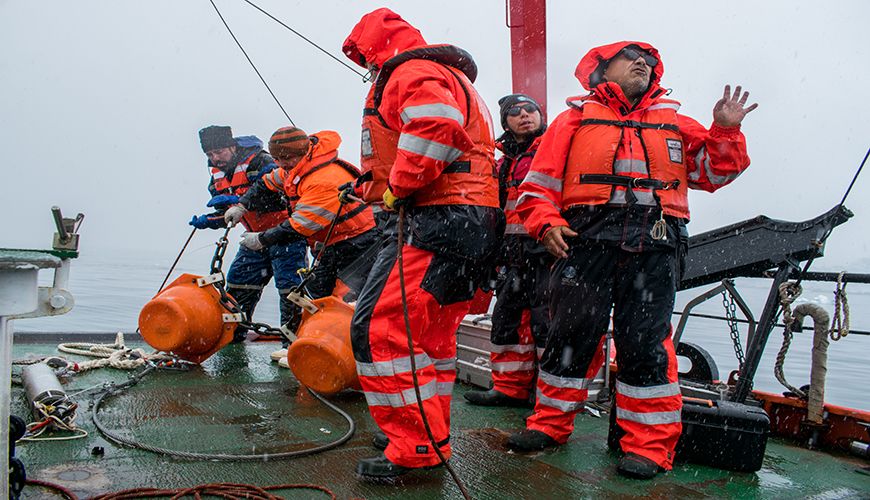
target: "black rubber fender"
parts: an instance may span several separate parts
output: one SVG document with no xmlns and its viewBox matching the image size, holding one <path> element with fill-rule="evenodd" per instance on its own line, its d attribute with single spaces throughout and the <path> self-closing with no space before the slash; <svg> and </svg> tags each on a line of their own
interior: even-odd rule
<svg viewBox="0 0 870 500">
<path fill-rule="evenodd" d="M 691 363 L 691 368 L 686 372 L 679 372 L 679 378 L 701 383 L 711 383 L 719 379 L 719 373 L 718 368 L 711 354 L 706 350 L 695 344 L 687 342 L 680 342 L 676 349 L 676 356 L 687 358 Z"/>
</svg>

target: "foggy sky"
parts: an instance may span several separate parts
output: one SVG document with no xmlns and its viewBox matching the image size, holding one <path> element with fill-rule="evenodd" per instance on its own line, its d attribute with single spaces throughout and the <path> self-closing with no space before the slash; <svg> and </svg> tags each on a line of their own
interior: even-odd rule
<svg viewBox="0 0 870 500">
<path fill-rule="evenodd" d="M 208 173 L 196 131 L 209 124 L 231 125 L 236 135 L 255 134 L 265 141 L 286 120 L 226 31 L 208 1 L 0 1 L 0 102 L 3 193 L 0 197 L 0 247 L 48 248 L 54 231 L 48 208 L 59 204 L 67 216 L 83 211 L 82 251 L 96 256 L 143 250 L 162 262 L 176 253 L 191 229 L 187 222 L 193 214 L 206 213 Z M 812 218 L 837 204 L 870 143 L 866 89 L 870 81 L 870 41 L 866 29 L 870 2 L 617 2 L 549 1 L 548 27 L 549 119 L 565 109 L 564 98 L 584 92 L 572 75 L 579 58 L 593 46 L 624 39 L 648 41 L 660 50 L 666 68 L 662 83 L 683 106 L 680 111 L 710 126 L 713 106 L 726 83 L 742 85 L 761 106 L 743 121 L 753 165 L 735 183 L 717 193 L 691 192 L 692 234 L 762 214 L 792 221 Z M 310 133 L 329 128 L 343 135 L 342 156 L 355 164 L 359 162 L 359 128 L 367 83 L 240 0 L 216 0 L 225 17 L 297 125 Z M 387 5 L 421 30 L 428 43 L 453 43 L 473 54 L 480 70 L 476 87 L 494 112 L 498 97 L 511 92 L 509 34 L 505 25 L 503 0 L 418 2 L 321 1 L 317 2 L 258 0 L 259 5 L 338 56 L 342 42 L 362 13 Z M 863 173 L 846 204 L 857 216 L 832 234 L 825 257 L 813 269 L 868 272 L 870 171 Z M 197 234 L 194 247 L 208 247 L 219 233 L 207 231 Z"/>
</svg>

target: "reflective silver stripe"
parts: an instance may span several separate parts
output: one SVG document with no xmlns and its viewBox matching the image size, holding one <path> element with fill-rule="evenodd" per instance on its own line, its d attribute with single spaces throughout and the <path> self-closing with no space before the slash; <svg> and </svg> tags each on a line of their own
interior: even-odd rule
<svg viewBox="0 0 870 500">
<path fill-rule="evenodd" d="M 507 200 L 504 209 L 506 211 L 512 210 L 516 210 L 517 202 L 517 200 Z"/>
<path fill-rule="evenodd" d="M 688 181 L 696 183 L 700 180 L 701 172 L 704 167 L 704 160 L 707 154 L 706 149 L 706 145 L 699 150 L 699 151 L 695 157 L 694 162 L 696 167 L 694 171 L 690 172 L 688 175 Z M 709 166 L 709 160 L 707 157 L 707 163 Z"/>
<path fill-rule="evenodd" d="M 642 174 L 646 175 L 648 172 L 647 164 L 644 160 L 632 159 L 614 160 L 614 172 L 617 174 L 625 174 L 629 173 Z"/>
<path fill-rule="evenodd" d="M 406 151 L 439 161 L 451 163 L 462 155 L 462 151 L 458 149 L 433 141 L 428 140 L 406 133 L 400 135 L 397 148 Z"/>
<path fill-rule="evenodd" d="M 513 361 L 511 362 L 499 362 L 491 363 L 491 370 L 499 373 L 521 371 L 530 371 L 535 369 L 535 361 Z"/>
<path fill-rule="evenodd" d="M 357 373 L 362 376 L 391 376 L 402 373 L 407 373 L 411 371 L 411 366 L 410 357 L 403 357 L 388 361 L 380 361 L 369 363 L 357 362 Z M 423 353 L 415 355 L 415 363 L 418 370 L 432 365 L 432 362 L 428 355 Z"/>
<path fill-rule="evenodd" d="M 291 219 L 299 224 L 303 227 L 310 230 L 314 231 L 318 231 L 325 228 L 325 226 L 309 219 L 298 213 L 294 211 L 291 217 Z"/>
<path fill-rule="evenodd" d="M 455 370 L 456 366 L 456 360 L 455 356 L 450 358 L 436 358 L 432 360 L 434 363 L 436 371 L 446 371 Z"/>
<path fill-rule="evenodd" d="M 583 378 L 579 378 L 563 377 L 554 375 L 541 370 L 538 376 L 540 380 L 551 387 L 562 388 L 567 388 L 579 390 L 587 389 L 589 385 L 589 379 Z"/>
<path fill-rule="evenodd" d="M 681 395 L 679 384 L 675 382 L 669 384 L 645 387 L 632 386 L 619 381 L 616 384 L 617 393 L 626 396 L 637 399 L 649 399 Z"/>
<path fill-rule="evenodd" d="M 631 421 L 649 425 L 657 425 L 677 423 L 681 421 L 681 412 L 678 410 L 673 411 L 641 413 L 628 411 L 622 408 L 617 408 L 617 418 L 623 420 Z"/>
<path fill-rule="evenodd" d="M 697 170 L 689 174 L 688 179 L 691 183 L 697 183 L 700 179 L 701 170 L 702 168 L 709 182 L 715 186 L 723 186 L 729 183 L 738 177 L 743 172 L 736 172 L 731 174 L 721 175 L 715 174 L 712 170 L 710 158 L 705 145 L 695 157 L 695 163 Z"/>
<path fill-rule="evenodd" d="M 527 182 L 532 183 L 557 192 L 562 192 L 563 183 L 561 179 L 558 179 L 534 170 L 530 170 L 524 179 L 523 183 Z"/>
<path fill-rule="evenodd" d="M 231 288 L 249 290 L 263 290 L 264 286 L 255 285 L 237 284 L 228 283 L 226 288 Z"/>
<path fill-rule="evenodd" d="M 410 405 L 416 405 L 417 401 L 414 387 L 396 393 L 364 392 L 368 406 L 389 406 L 399 408 Z M 437 388 L 436 382 L 434 380 L 420 387 L 421 397 L 424 401 L 431 398 L 435 395 Z"/>
<path fill-rule="evenodd" d="M 680 109 L 681 105 L 678 103 L 659 103 L 651 106 L 646 110 L 649 111 L 663 109 L 672 109 L 676 111 Z"/>
<path fill-rule="evenodd" d="M 437 391 L 437 382 L 433 380 L 421 386 L 420 387 L 420 394 L 423 401 L 430 399 L 436 395 Z M 415 389 L 412 387 L 401 392 L 406 405 L 415 404 L 417 403 Z"/>
<path fill-rule="evenodd" d="M 519 234 L 524 235 L 528 234 L 525 228 L 522 224 L 507 224 L 505 230 L 505 234 Z"/>
<path fill-rule="evenodd" d="M 575 412 L 580 410 L 584 407 L 585 401 L 568 401 L 545 396 L 539 389 L 537 392 L 537 404 L 540 404 L 558 409 L 564 412 Z"/>
<path fill-rule="evenodd" d="M 212 174 L 213 179 L 217 180 L 225 177 L 225 175 L 223 171 L 219 171 L 217 172 Z"/>
<path fill-rule="evenodd" d="M 561 210 L 554 201 L 550 199 L 546 196 L 542 194 L 536 193 L 526 192 L 521 194 L 517 201 L 517 205 L 521 205 L 526 198 L 538 198 L 549 202 L 552 206 L 558 210 Z"/>
<path fill-rule="evenodd" d="M 437 382 L 437 394 L 440 396 L 448 396 L 452 395 L 454 384 L 453 382 Z"/>
<path fill-rule="evenodd" d="M 294 206 L 294 211 L 307 211 L 331 221 L 337 216 L 332 212 L 324 208 L 319 206 L 297 203 L 295 207 Z"/>
<path fill-rule="evenodd" d="M 441 103 L 435 104 L 430 104 L 406 107 L 401 113 L 401 119 L 405 124 L 413 119 L 431 117 L 451 119 L 464 126 L 464 118 L 460 110 L 448 105 Z"/>
<path fill-rule="evenodd" d="M 534 344 L 524 344 L 502 345 L 498 345 L 492 344 L 491 349 L 491 353 L 503 353 L 507 352 L 522 353 L 527 353 L 532 352 L 536 349 Z"/>
<path fill-rule="evenodd" d="M 537 358 L 539 361 L 542 357 L 545 351 L 545 349 L 543 348 L 537 348 L 536 352 L 537 356 Z"/>
<path fill-rule="evenodd" d="M 654 197 L 652 191 L 642 191 L 635 189 L 634 193 L 637 199 L 637 204 L 647 206 L 657 206 L 657 202 Z M 625 196 L 625 190 L 621 189 L 615 189 L 612 193 L 611 198 L 607 203 L 623 205 L 627 203 Z"/>
</svg>

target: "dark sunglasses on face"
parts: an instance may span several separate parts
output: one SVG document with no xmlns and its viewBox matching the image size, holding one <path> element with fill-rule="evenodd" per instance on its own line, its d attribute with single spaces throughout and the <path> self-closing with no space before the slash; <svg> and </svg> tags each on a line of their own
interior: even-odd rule
<svg viewBox="0 0 870 500">
<path fill-rule="evenodd" d="M 538 110 L 537 107 L 529 103 L 525 103 L 527 104 L 522 104 L 512 107 L 507 111 L 507 115 L 512 117 L 519 116 L 523 110 L 530 114 L 531 114 Z"/>
<path fill-rule="evenodd" d="M 636 61 L 640 57 L 642 57 L 645 63 L 650 67 L 654 67 L 658 64 L 658 60 L 653 56 L 647 52 L 636 48 L 630 47 L 625 47 L 620 51 L 618 55 L 625 57 L 632 61 Z"/>
</svg>

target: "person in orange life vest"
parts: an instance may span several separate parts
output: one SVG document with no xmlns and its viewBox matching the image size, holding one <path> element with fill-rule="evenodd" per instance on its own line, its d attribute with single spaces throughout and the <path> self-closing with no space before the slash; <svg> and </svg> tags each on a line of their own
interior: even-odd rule
<svg viewBox="0 0 870 500">
<path fill-rule="evenodd" d="M 261 140 L 253 136 L 245 136 L 234 138 L 230 127 L 213 125 L 200 130 L 199 135 L 202 148 L 207 157 L 211 175 L 208 189 L 213 198 L 207 205 L 216 209 L 213 213 L 193 217 L 190 224 L 199 229 L 225 227 L 224 212 L 244 195 L 255 182 L 276 167 L 273 158 L 263 149 Z M 227 290 L 239 304 L 246 316 L 251 319 L 264 287 L 273 276 L 279 293 L 280 315 L 281 323 L 294 331 L 301 318 L 300 308 L 285 298 L 288 292 L 300 282 L 297 269 L 307 264 L 307 250 L 304 243 L 291 242 L 265 250 L 250 250 L 241 246 L 226 275 Z M 264 231 L 277 225 L 286 218 L 286 204 L 280 195 L 274 194 L 259 199 L 240 220 L 248 231 Z M 235 341 L 245 340 L 246 328 L 238 327 L 235 333 Z"/>
<path fill-rule="evenodd" d="M 371 414 L 384 436 L 385 453 L 358 461 L 356 472 L 364 479 L 393 477 L 412 470 L 441 464 L 425 429 L 414 389 L 410 355 L 414 355 L 422 405 L 439 450 L 448 458 L 451 453 L 449 439 L 450 403 L 455 375 L 456 331 L 469 306 L 489 258 L 495 253 L 504 230 L 504 216 L 499 206 L 490 113 L 472 85 L 477 67 L 469 53 L 452 45 L 428 45 L 418 30 L 389 9 L 381 8 L 363 16 L 343 44 L 343 51 L 352 61 L 378 73 L 367 98 L 363 121 L 362 166 L 371 180 L 363 185 L 363 197 L 372 202 L 379 193 L 388 211 L 405 204 L 406 243 L 398 249 L 395 223 L 384 227 L 389 233 L 360 295 L 352 322 L 351 335 L 357 369 Z M 413 353 L 409 353 L 397 261 L 398 251 L 402 252 Z"/>
<path fill-rule="evenodd" d="M 337 196 L 339 186 L 359 176 L 358 168 L 338 158 L 338 148 L 342 140 L 336 131 L 324 131 L 308 136 L 304 131 L 292 126 L 278 129 L 270 138 L 269 149 L 280 167 L 271 171 L 240 199 L 240 204 L 228 210 L 225 216 L 228 223 L 234 223 L 257 198 L 277 193 L 285 194 L 290 203 L 293 213 L 280 224 L 263 232 L 248 232 L 243 235 L 242 245 L 252 250 L 286 244 L 292 241 L 307 241 L 315 254 L 324 244 L 323 254 L 311 280 L 306 283 L 306 291 L 311 298 L 321 298 L 333 293 L 338 273 L 353 262 L 378 241 L 371 209 L 362 203 L 354 202 L 342 206 Z"/>
<path fill-rule="evenodd" d="M 490 365 L 492 369 L 493 387 L 487 391 L 469 391 L 464 394 L 465 399 L 472 404 L 488 406 L 529 406 L 536 372 L 537 354 L 543 351 L 549 320 L 548 303 L 548 289 L 549 269 L 553 260 L 546 248 L 528 234 L 516 210 L 519 186 L 529 169 L 541 136 L 546 128 L 539 105 L 529 96 L 522 94 L 511 94 L 499 99 L 501 122 L 504 132 L 495 144 L 504 154 L 498 161 L 500 203 L 505 212 L 507 222 L 505 238 L 499 253 L 496 293 L 497 298 L 492 316 Z"/>
<path fill-rule="evenodd" d="M 680 103 L 663 97 L 667 91 L 660 86 L 664 66 L 657 50 L 647 43 L 626 41 L 594 48 L 583 57 L 574 73 L 589 95 L 567 99 L 569 109 L 558 115 L 543 137 L 530 171 L 521 185 L 517 208 L 527 228 L 559 259 L 551 272 L 551 323 L 538 377 L 538 395 L 534 413 L 527 421 L 527 429 L 508 438 L 508 447 L 521 451 L 536 450 L 566 442 L 572 431 L 575 414 L 583 407 L 588 385 L 598 367 L 590 361 L 598 354 L 613 310 L 613 331 L 619 369 L 616 384 L 616 421 L 619 446 L 624 453 L 617 466 L 618 472 L 629 477 L 650 478 L 672 466 L 674 449 L 681 431 L 681 400 L 670 321 L 688 237 L 685 226 L 689 219 L 687 188 L 715 191 L 733 181 L 750 165 L 740 123 L 757 105 L 745 106 L 749 94 L 726 85 L 723 96 L 713 107 L 713 125 L 708 129 L 689 117 L 677 113 Z"/>
</svg>

